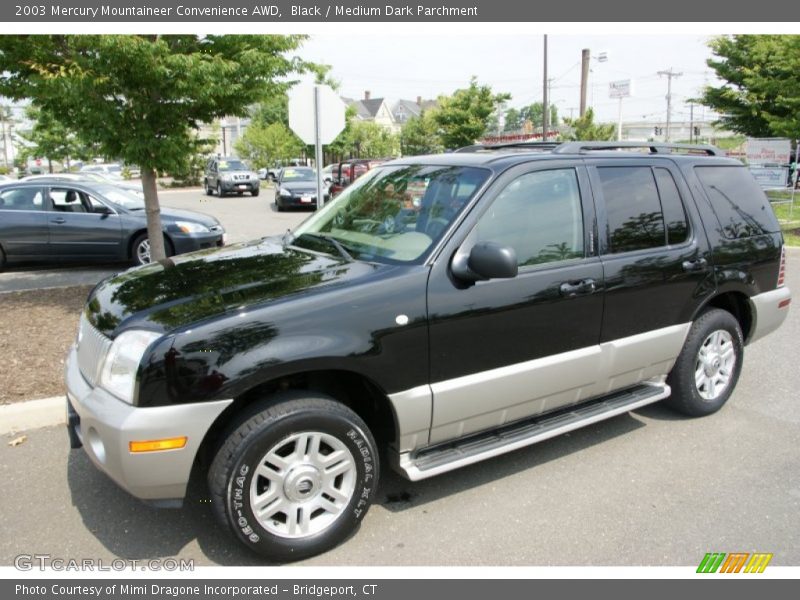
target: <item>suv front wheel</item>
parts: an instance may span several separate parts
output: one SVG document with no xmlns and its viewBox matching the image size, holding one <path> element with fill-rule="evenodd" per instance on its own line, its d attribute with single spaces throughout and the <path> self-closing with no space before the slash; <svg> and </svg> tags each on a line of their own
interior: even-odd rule
<svg viewBox="0 0 800 600">
<path fill-rule="evenodd" d="M 740 374 L 743 360 L 743 337 L 739 323 L 731 313 L 720 309 L 710 309 L 702 314 L 692 325 L 682 350 L 667 380 L 672 389 L 672 394 L 666 401 L 669 406 L 677 411 L 690 416 L 704 416 L 714 413 L 722 407 L 733 392 Z"/>
<path fill-rule="evenodd" d="M 379 465 L 374 439 L 361 418 L 341 403 L 318 393 L 286 392 L 255 408 L 228 436 L 214 458 L 208 476 L 214 513 L 246 547 L 274 561 L 294 561 L 323 552 L 337 545 L 353 533 L 369 508 L 378 483 Z"/>
</svg>

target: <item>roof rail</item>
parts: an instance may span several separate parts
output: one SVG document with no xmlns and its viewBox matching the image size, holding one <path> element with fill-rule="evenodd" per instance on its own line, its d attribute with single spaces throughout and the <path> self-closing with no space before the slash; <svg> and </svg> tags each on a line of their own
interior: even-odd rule
<svg viewBox="0 0 800 600">
<path fill-rule="evenodd" d="M 702 154 L 710 156 L 726 156 L 725 152 L 714 146 L 694 144 L 679 144 L 655 142 L 618 142 L 610 141 L 606 142 L 596 141 L 584 142 L 580 141 L 562 143 L 553 149 L 553 153 L 562 154 L 580 154 L 593 151 L 633 149 L 645 149 L 654 154 L 670 154 L 677 150 L 682 150 L 689 154 Z"/>
<path fill-rule="evenodd" d="M 519 141 L 515 142 L 502 142 L 498 143 L 476 144 L 456 149 L 454 152 L 456 153 L 479 152 L 483 150 L 491 151 L 492 150 L 500 150 L 506 148 L 527 148 L 544 151 L 549 150 L 553 151 L 562 144 L 558 142 L 525 141 Z"/>
</svg>

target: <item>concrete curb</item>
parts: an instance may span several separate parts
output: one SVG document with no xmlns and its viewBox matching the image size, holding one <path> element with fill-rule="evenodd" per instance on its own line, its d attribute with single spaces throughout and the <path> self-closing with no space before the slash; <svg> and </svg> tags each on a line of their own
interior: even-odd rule
<svg viewBox="0 0 800 600">
<path fill-rule="evenodd" d="M 0 406 L 0 435 L 4 435 L 33 429 L 66 424 L 66 405 L 65 396 L 58 396 L 49 398 L 19 402 Z"/>
</svg>

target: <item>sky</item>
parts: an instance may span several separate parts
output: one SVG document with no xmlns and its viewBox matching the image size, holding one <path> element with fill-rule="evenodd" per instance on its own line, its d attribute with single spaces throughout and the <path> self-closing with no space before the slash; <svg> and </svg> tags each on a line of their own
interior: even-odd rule
<svg viewBox="0 0 800 600">
<path fill-rule="evenodd" d="M 467 86 L 471 76 L 476 75 L 480 84 L 490 84 L 494 91 L 512 93 L 508 107 L 520 107 L 542 99 L 543 71 L 543 36 L 539 34 L 525 35 L 403 35 L 399 34 L 365 35 L 349 33 L 345 35 L 314 35 L 303 46 L 300 53 L 305 59 L 332 65 L 332 76 L 341 83 L 340 94 L 346 97 L 361 98 L 367 89 L 373 97 L 416 99 L 418 95 L 428 99 Z M 600 121 L 617 121 L 619 107 L 618 100 L 608 98 L 609 81 L 633 79 L 633 96 L 622 101 L 623 121 L 664 121 L 666 113 L 667 78 L 656 73 L 671 69 L 684 75 L 673 79 L 673 121 L 688 120 L 690 111 L 687 103 L 707 83 L 718 83 L 705 61 L 712 56 L 707 46 L 708 35 L 550 35 L 548 39 L 548 77 L 551 81 L 551 101 L 557 105 L 561 116 L 577 115 L 579 103 L 581 49 L 590 48 L 592 56 L 588 98 Z M 701 107 L 695 107 L 695 120 L 712 119 L 712 115 Z M 603 51 L 608 59 L 602 63 L 597 58 Z"/>
</svg>

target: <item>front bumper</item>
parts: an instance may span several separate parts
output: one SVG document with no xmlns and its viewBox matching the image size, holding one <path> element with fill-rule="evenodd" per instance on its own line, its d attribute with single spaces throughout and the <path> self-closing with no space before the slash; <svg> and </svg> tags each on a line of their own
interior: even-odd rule
<svg viewBox="0 0 800 600">
<path fill-rule="evenodd" d="M 73 448 L 82 445 L 91 461 L 121 487 L 137 498 L 161 505 L 179 505 L 185 494 L 195 456 L 206 433 L 218 416 L 233 400 L 226 400 L 173 406 L 140 408 L 126 404 L 99 387 L 92 388 L 79 371 L 76 347 L 72 347 L 66 362 L 65 373 L 67 392 L 68 427 Z M 182 436 L 189 438 L 182 449 L 138 453 L 130 453 L 129 442 L 172 438 Z"/>
<path fill-rule="evenodd" d="M 186 234 L 181 233 L 169 232 L 170 238 L 176 254 L 181 254 L 211 248 L 223 247 L 225 234 L 221 232 Z"/>
<path fill-rule="evenodd" d="M 220 185 L 224 193 L 243 192 L 249 192 L 258 191 L 260 187 L 260 180 L 256 179 L 257 180 L 242 180 L 224 181 L 220 180 Z"/>
</svg>

